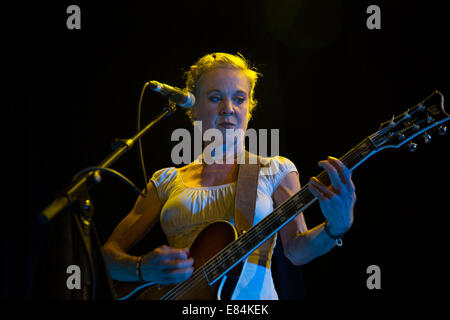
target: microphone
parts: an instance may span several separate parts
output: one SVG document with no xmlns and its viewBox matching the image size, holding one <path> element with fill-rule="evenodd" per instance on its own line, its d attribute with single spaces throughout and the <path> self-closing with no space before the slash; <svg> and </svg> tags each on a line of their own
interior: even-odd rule
<svg viewBox="0 0 450 320">
<path fill-rule="evenodd" d="M 166 84 L 160 83 L 156 81 L 149 81 L 149 86 L 151 90 L 158 92 L 163 95 L 168 96 L 171 101 L 184 108 L 188 108 L 192 107 L 195 103 L 195 99 L 194 95 L 188 92 L 178 88 L 170 86 Z"/>
</svg>

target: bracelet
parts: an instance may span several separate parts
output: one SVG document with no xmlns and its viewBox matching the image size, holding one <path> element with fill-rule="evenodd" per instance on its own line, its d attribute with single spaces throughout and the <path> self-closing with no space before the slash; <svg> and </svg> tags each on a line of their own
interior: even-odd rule
<svg viewBox="0 0 450 320">
<path fill-rule="evenodd" d="M 339 247 L 343 245 L 343 241 L 342 238 L 344 234 L 343 234 L 336 236 L 332 234 L 329 230 L 328 225 L 328 221 L 326 221 L 324 229 L 325 231 L 329 237 L 335 240 L 337 246 L 339 246 Z"/>
<path fill-rule="evenodd" d="M 142 255 L 137 258 L 136 267 L 136 274 L 138 278 L 141 282 L 145 282 L 145 281 L 142 277 L 141 271 L 141 267 L 142 261 L 144 257 L 144 255 Z"/>
</svg>

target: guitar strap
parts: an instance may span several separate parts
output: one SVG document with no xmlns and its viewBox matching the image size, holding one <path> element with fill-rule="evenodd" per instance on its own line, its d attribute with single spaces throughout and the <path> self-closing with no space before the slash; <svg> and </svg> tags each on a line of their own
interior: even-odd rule
<svg viewBox="0 0 450 320">
<path fill-rule="evenodd" d="M 239 164 L 235 200 L 235 224 L 238 234 L 241 235 L 252 227 L 254 221 L 257 193 L 258 179 L 260 168 L 264 165 L 258 156 L 245 151 L 245 161 L 243 164 Z M 265 267 L 270 268 L 272 253 L 276 238 L 276 234 L 271 237 L 259 247 L 248 257 L 248 261 Z"/>
</svg>

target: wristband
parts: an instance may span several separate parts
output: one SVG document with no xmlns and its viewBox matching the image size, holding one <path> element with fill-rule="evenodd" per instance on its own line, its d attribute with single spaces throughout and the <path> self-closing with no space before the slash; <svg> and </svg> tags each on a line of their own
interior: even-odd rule
<svg viewBox="0 0 450 320">
<path fill-rule="evenodd" d="M 343 245 L 343 241 L 342 238 L 344 234 L 338 235 L 337 236 L 332 234 L 329 230 L 328 225 L 328 221 L 326 221 L 324 229 L 325 231 L 329 237 L 335 240 L 337 246 L 339 246 L 339 247 Z"/>
<path fill-rule="evenodd" d="M 136 274 L 139 280 L 139 281 L 144 282 L 146 281 L 142 278 L 141 270 L 141 267 L 142 261 L 144 257 L 144 255 L 142 255 L 137 258 L 136 267 Z"/>
</svg>

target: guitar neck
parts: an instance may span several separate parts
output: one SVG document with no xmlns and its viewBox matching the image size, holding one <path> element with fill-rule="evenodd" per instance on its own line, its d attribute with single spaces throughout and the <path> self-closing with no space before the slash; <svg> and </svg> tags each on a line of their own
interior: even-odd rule
<svg viewBox="0 0 450 320">
<path fill-rule="evenodd" d="M 308 208 L 316 199 L 314 195 L 308 190 L 308 183 L 301 190 L 277 207 L 274 211 L 245 233 L 225 248 L 218 254 L 202 266 L 202 271 L 210 284 L 214 284 L 218 280 L 231 269 L 250 255 L 253 251 L 301 212 Z M 369 157 L 377 151 L 369 136 L 339 159 L 352 171 Z M 320 181 L 326 185 L 330 184 L 329 175 L 323 170 L 317 177 Z"/>
</svg>

